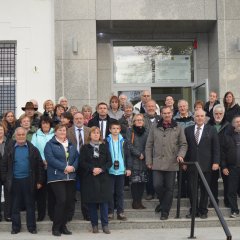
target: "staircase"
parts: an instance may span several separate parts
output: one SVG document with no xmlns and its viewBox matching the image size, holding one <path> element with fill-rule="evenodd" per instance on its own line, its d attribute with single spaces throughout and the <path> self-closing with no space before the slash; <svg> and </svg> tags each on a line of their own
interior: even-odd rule
<svg viewBox="0 0 240 240">
<path fill-rule="evenodd" d="M 147 201 L 143 199 L 143 205 L 146 206 L 146 209 L 134 210 L 130 207 L 132 203 L 130 191 L 125 191 L 125 214 L 128 219 L 127 221 L 111 220 L 109 224 L 110 229 L 148 229 L 171 228 L 190 228 L 191 223 L 191 219 L 186 219 L 185 216 L 188 212 L 189 208 L 189 199 L 181 199 L 181 204 L 180 219 L 175 219 L 176 213 L 177 199 L 174 198 L 172 208 L 168 220 L 162 222 L 159 218 L 159 213 L 155 213 L 155 208 L 159 203 L 157 199 Z M 90 223 L 86 221 L 82 220 L 80 202 L 79 199 L 76 203 L 76 208 L 74 218 L 68 225 L 70 230 L 75 231 L 90 230 L 91 228 Z M 222 181 L 219 181 L 219 206 L 222 213 L 229 227 L 230 226 L 240 226 L 240 217 L 235 219 L 229 218 L 230 214 L 230 209 L 225 207 L 223 201 L 223 185 Z M 214 209 L 209 209 L 208 218 L 204 219 L 196 218 L 196 222 L 195 224 L 196 228 L 201 227 L 216 227 L 221 226 Z M 37 227 L 39 231 L 51 231 L 52 222 L 46 217 L 44 221 L 37 223 Z M 0 232 L 9 232 L 11 229 L 11 223 L 3 221 L 0 224 Z M 26 231 L 25 216 L 25 212 L 23 212 L 21 218 L 22 216 L 22 229 Z M 240 204 L 240 199 L 238 199 L 238 204 Z M 78 200 L 80 195 L 77 195 Z M 116 214 L 115 217 L 116 220 Z"/>
</svg>

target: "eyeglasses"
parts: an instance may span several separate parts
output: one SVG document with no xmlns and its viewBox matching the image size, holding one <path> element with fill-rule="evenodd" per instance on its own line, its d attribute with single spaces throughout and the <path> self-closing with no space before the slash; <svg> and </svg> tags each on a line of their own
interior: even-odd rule
<svg viewBox="0 0 240 240">
<path fill-rule="evenodd" d="M 142 119 L 136 119 L 135 121 L 136 121 L 140 122 L 144 120 Z"/>
<path fill-rule="evenodd" d="M 144 97 L 150 97 L 150 95 L 141 95 Z"/>
</svg>

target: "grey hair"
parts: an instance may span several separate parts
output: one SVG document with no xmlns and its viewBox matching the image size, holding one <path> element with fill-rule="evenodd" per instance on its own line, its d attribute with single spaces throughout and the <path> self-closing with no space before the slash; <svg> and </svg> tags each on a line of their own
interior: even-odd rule
<svg viewBox="0 0 240 240">
<path fill-rule="evenodd" d="M 188 107 L 188 101 L 184 100 L 186 99 L 182 99 L 178 101 L 178 107 L 181 102 L 185 102 L 187 105 Z"/>
<path fill-rule="evenodd" d="M 223 113 L 224 115 L 225 111 L 225 107 L 223 105 L 219 104 L 218 104 L 216 105 L 215 105 L 213 109 L 213 113 L 214 113 L 218 110 L 221 110 Z"/>
<path fill-rule="evenodd" d="M 198 110 L 194 112 L 194 119 L 196 117 L 196 113 L 201 112 L 201 110 L 204 114 L 204 116 L 206 116 L 206 112 L 204 110 L 200 109 L 198 109 Z"/>
<path fill-rule="evenodd" d="M 17 127 L 14 132 L 15 136 L 19 130 L 23 130 L 27 136 L 27 130 L 25 128 L 21 127 Z"/>
<path fill-rule="evenodd" d="M 124 108 L 132 108 L 133 110 L 133 104 L 131 102 L 127 102 L 124 104 Z"/>
<path fill-rule="evenodd" d="M 67 100 L 68 102 L 68 100 L 65 96 L 61 96 L 58 100 L 59 105 L 62 100 Z"/>
<path fill-rule="evenodd" d="M 148 90 L 143 90 L 142 92 L 141 90 L 141 95 L 142 97 L 144 92 L 149 92 L 150 96 L 151 94 L 152 93 Z"/>
</svg>

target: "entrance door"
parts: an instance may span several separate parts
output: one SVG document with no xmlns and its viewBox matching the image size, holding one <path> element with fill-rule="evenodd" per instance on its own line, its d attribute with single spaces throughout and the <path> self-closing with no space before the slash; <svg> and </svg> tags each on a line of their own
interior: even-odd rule
<svg viewBox="0 0 240 240">
<path fill-rule="evenodd" d="M 197 100 L 203 100 L 201 101 L 206 102 L 209 94 L 208 91 L 208 79 L 206 79 L 200 84 L 196 85 L 193 87 L 192 88 L 193 103 Z"/>
<path fill-rule="evenodd" d="M 164 106 L 165 104 L 165 99 L 167 96 L 171 96 L 174 98 L 175 102 L 174 106 L 175 105 L 177 108 L 177 104 L 178 100 L 183 99 L 187 100 L 189 104 L 189 106 L 192 106 L 192 91 L 191 87 L 152 87 L 151 90 L 151 94 L 153 99 L 157 102 L 159 106 Z"/>
</svg>

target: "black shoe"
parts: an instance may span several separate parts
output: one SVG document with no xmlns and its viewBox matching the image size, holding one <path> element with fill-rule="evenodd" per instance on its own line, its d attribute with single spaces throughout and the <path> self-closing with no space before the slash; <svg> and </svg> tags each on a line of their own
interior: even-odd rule
<svg viewBox="0 0 240 240">
<path fill-rule="evenodd" d="M 35 229 L 31 230 L 29 230 L 29 233 L 33 234 L 37 234 L 37 230 Z"/>
<path fill-rule="evenodd" d="M 57 236 L 61 236 L 61 232 L 57 230 L 53 230 L 55 231 L 52 231 L 52 235 Z"/>
<path fill-rule="evenodd" d="M 90 217 L 87 215 L 85 216 L 84 217 L 85 222 L 86 221 L 90 221 Z"/>
<path fill-rule="evenodd" d="M 38 222 L 40 222 L 44 220 L 45 216 L 41 216 L 40 218 L 40 215 L 37 219 Z"/>
<path fill-rule="evenodd" d="M 191 217 L 192 219 L 192 213 L 188 213 L 186 216 L 186 218 L 190 219 Z M 200 214 L 196 213 L 195 217 L 199 217 L 199 215 Z"/>
<path fill-rule="evenodd" d="M 10 217 L 6 217 L 5 220 L 5 221 L 10 222 L 11 222 L 11 218 Z"/>
<path fill-rule="evenodd" d="M 206 214 L 199 214 L 199 217 L 202 219 L 207 219 L 208 217 L 208 215 Z"/>
<path fill-rule="evenodd" d="M 161 212 L 162 208 L 160 204 L 158 204 L 155 209 L 156 214 L 157 213 Z"/>
<path fill-rule="evenodd" d="M 13 230 L 12 229 L 11 234 L 17 234 L 21 231 L 17 230 Z"/>
<path fill-rule="evenodd" d="M 168 214 L 166 213 L 162 213 L 160 219 L 161 220 L 167 220 L 168 218 Z"/>
<path fill-rule="evenodd" d="M 61 233 L 65 235 L 72 235 L 72 232 L 68 230 L 66 226 L 62 227 Z"/>
<path fill-rule="evenodd" d="M 2 216 L 0 214 L 0 223 L 2 220 Z M 0 204 L 1 204 L 1 203 L 0 202 Z"/>
</svg>

